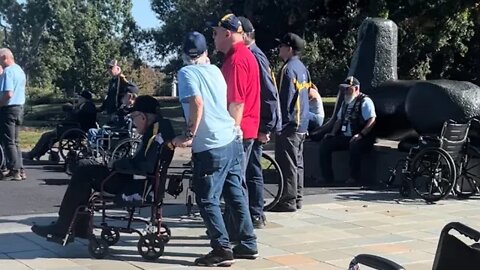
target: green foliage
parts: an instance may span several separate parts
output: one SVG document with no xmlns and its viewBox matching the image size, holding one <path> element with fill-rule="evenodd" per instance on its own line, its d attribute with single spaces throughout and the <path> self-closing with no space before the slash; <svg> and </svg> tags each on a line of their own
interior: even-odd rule
<svg viewBox="0 0 480 270">
<path fill-rule="evenodd" d="M 167 57 L 179 52 L 184 34 L 193 30 L 204 32 L 212 47 L 211 31 L 204 25 L 208 19 L 218 17 L 232 10 L 236 15 L 249 17 L 256 29 L 257 42 L 277 68 L 280 64 L 273 51 L 276 45 L 274 39 L 290 31 L 304 37 L 307 42 L 307 49 L 302 58 L 311 72 L 313 80 L 318 86 L 323 95 L 336 93 L 338 84 L 347 74 L 353 52 L 356 46 L 356 39 L 358 27 L 366 17 L 380 17 L 393 20 L 399 26 L 398 69 L 399 79 L 436 79 L 440 78 L 471 81 L 480 85 L 480 3 L 476 0 L 351 0 L 293 0 L 289 1 L 275 0 L 225 0 L 221 1 L 181 0 L 152 0 L 152 5 L 158 16 L 164 23 L 160 28 L 148 34 L 156 41 L 158 55 Z M 175 59 L 164 69 L 168 73 L 174 72 L 181 66 L 181 62 Z M 214 54 L 212 58 L 214 63 L 218 57 Z"/>
<path fill-rule="evenodd" d="M 48 89 L 53 86 L 69 93 L 86 89 L 97 93 L 104 91 L 108 78 L 105 68 L 105 63 L 108 59 L 121 57 L 131 59 L 135 57 L 133 46 L 135 34 L 138 30 L 131 15 L 131 0 L 48 0 L 27 0 L 24 5 L 11 0 L 0 2 L 0 9 L 10 27 L 4 44 L 12 49 L 19 64 L 24 67 L 28 77 L 30 86 Z"/>
</svg>

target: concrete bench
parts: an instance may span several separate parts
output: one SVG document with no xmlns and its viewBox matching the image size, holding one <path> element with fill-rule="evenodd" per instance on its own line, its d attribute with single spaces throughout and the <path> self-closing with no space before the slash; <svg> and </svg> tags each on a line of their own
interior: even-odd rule
<svg viewBox="0 0 480 270">
<path fill-rule="evenodd" d="M 398 142 L 394 141 L 379 140 L 374 146 L 371 152 L 365 154 L 360 162 L 362 163 L 361 178 L 364 183 L 376 184 L 387 180 L 389 176 L 389 168 L 393 167 L 399 159 L 406 157 L 407 153 L 402 153 L 397 150 L 397 146 Z M 320 176 L 319 155 L 319 142 L 307 141 L 304 144 L 304 176 L 305 186 L 313 186 Z M 335 182 L 341 183 L 348 179 L 348 166 L 349 156 L 348 151 L 338 151 L 332 153 L 332 164 L 334 172 Z"/>
</svg>

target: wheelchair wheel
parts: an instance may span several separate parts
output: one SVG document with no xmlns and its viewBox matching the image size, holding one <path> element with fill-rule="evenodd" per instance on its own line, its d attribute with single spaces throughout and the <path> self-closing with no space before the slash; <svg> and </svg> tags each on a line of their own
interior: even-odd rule
<svg viewBox="0 0 480 270">
<path fill-rule="evenodd" d="M 282 195 L 283 190 L 284 186 L 284 181 L 282 173 L 280 167 L 274 158 L 273 158 L 264 152 L 263 151 L 261 161 L 262 171 L 264 182 L 264 190 L 263 194 L 264 198 L 264 211 L 267 211 L 273 208 L 279 201 Z"/>
<path fill-rule="evenodd" d="M 105 241 L 108 245 L 108 246 L 112 246 L 116 244 L 120 239 L 120 233 L 118 229 L 114 228 L 110 229 L 103 229 L 101 232 L 101 239 Z"/>
<path fill-rule="evenodd" d="M 456 174 L 456 170 L 454 162 L 450 155 L 445 150 L 438 148 L 425 148 L 416 154 L 412 162 L 409 179 L 410 177 L 413 188 L 418 195 L 428 202 L 434 202 L 444 198 L 450 194 L 455 184 Z"/>
<path fill-rule="evenodd" d="M 99 239 L 94 236 L 91 236 L 89 240 L 88 250 L 90 255 L 94 258 L 98 259 L 102 259 L 106 257 L 108 254 L 108 244 L 103 239 Z"/>
<path fill-rule="evenodd" d="M 87 146 L 87 136 L 83 130 L 77 128 L 73 128 L 66 131 L 60 136 L 58 144 L 59 153 L 63 160 L 67 160 L 67 156 L 71 156 L 75 155 L 77 160 L 83 158 L 86 152 Z"/>
<path fill-rule="evenodd" d="M 158 234 L 147 234 L 142 236 L 141 236 L 138 242 L 137 247 L 139 253 L 144 259 L 149 260 L 155 260 L 159 258 L 159 257 L 163 255 L 165 244 L 162 237 L 157 235 Z"/>
<path fill-rule="evenodd" d="M 129 158 L 133 157 L 136 152 L 137 149 L 141 142 L 141 139 L 137 138 L 127 138 L 120 141 L 112 152 L 110 157 L 109 162 L 114 162 L 112 161 L 118 160 L 122 158 Z"/>
<path fill-rule="evenodd" d="M 463 158 L 460 170 L 461 171 L 456 181 L 455 189 L 454 191 L 458 198 L 464 199 L 468 198 L 472 196 L 478 192 L 478 185 L 476 180 L 479 177 L 472 173 L 476 168 L 480 164 L 472 164 L 469 153 Z"/>
</svg>

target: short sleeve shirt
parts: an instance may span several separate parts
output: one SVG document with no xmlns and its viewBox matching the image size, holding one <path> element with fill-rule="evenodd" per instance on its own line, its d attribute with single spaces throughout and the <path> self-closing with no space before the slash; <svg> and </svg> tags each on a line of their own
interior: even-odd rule
<svg viewBox="0 0 480 270">
<path fill-rule="evenodd" d="M 373 117 L 376 117 L 375 107 L 373 102 L 369 97 L 365 97 L 361 106 L 361 111 L 363 119 L 368 120 Z M 345 106 L 349 106 L 346 108 L 347 113 L 352 110 L 355 103 L 354 101 L 353 101 L 348 104 L 342 103 L 342 108 L 338 111 L 337 115 L 337 119 L 341 119 L 342 117 L 342 113 L 345 109 L 344 105 Z M 351 130 L 351 126 L 350 121 L 347 126 L 345 131 L 343 131 L 343 135 L 346 136 L 353 136 Z"/>
<path fill-rule="evenodd" d="M 209 64 L 201 65 L 189 65 L 182 68 L 178 73 L 179 97 L 185 114 L 185 118 L 189 121 L 189 107 L 188 98 L 195 96 L 201 97 L 203 102 L 203 113 L 196 133 L 192 143 L 192 151 L 196 153 L 224 146 L 233 141 L 235 137 L 234 119 L 230 115 L 227 109 L 227 87 L 220 70 L 216 66 Z"/>
<path fill-rule="evenodd" d="M 260 77 L 258 64 L 252 52 L 241 42 L 234 44 L 234 45 L 226 55 L 222 68 L 223 75 L 227 84 L 227 100 L 228 104 L 233 103 L 244 103 L 244 109 L 241 123 L 241 127 L 244 139 L 253 139 L 257 138 L 260 119 Z"/>
<path fill-rule="evenodd" d="M 5 95 L 7 91 L 12 91 L 14 95 L 10 99 L 7 105 L 24 105 L 25 101 L 26 76 L 20 65 L 15 64 L 5 67 L 4 72 L 0 78 L 0 91 L 1 95 Z"/>
</svg>

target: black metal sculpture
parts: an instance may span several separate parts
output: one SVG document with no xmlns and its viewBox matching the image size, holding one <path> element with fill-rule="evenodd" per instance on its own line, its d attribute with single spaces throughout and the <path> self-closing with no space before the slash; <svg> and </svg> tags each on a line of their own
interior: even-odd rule
<svg viewBox="0 0 480 270">
<path fill-rule="evenodd" d="M 480 116 L 480 87 L 469 82 L 446 80 L 422 81 L 397 81 L 397 27 L 393 21 L 368 17 L 362 24 L 359 30 L 357 48 L 352 59 L 348 76 L 352 75 L 359 79 L 361 86 L 361 91 L 369 95 L 376 105 L 377 121 L 374 130 L 377 137 L 389 139 L 400 140 L 420 134 L 438 134 L 445 120 L 452 119 L 459 122 L 465 121 L 470 118 Z M 343 99 L 343 94 L 340 89 L 332 118 L 323 126 L 312 133 L 310 137 L 314 140 L 321 140 L 324 134 L 330 131 L 336 119 L 336 114 Z"/>
</svg>

